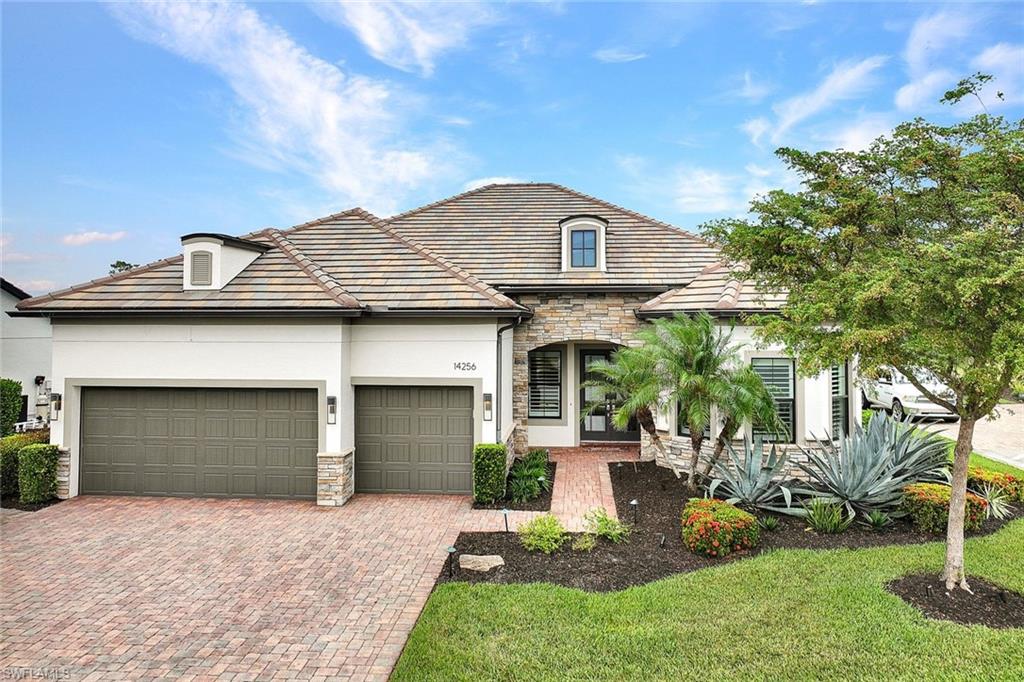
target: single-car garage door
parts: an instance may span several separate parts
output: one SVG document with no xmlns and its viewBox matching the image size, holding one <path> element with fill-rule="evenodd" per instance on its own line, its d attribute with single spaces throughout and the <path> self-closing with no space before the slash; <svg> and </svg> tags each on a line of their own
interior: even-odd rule
<svg viewBox="0 0 1024 682">
<path fill-rule="evenodd" d="M 104 388 L 88 387 L 82 389 L 81 486 L 82 494 L 155 495 L 213 497 L 253 497 L 315 499 L 318 424 L 317 391 L 309 389 Z"/>
<path fill-rule="evenodd" d="M 378 386 L 358 386 L 356 390 L 355 431 L 355 456 L 356 490 L 362 492 L 472 493 L 471 467 L 473 442 L 473 391 L 466 387 Z"/>
</svg>

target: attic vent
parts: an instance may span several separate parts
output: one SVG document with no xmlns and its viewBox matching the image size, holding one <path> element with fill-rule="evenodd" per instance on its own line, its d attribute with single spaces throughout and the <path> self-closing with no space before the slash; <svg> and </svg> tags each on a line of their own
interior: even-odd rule
<svg viewBox="0 0 1024 682">
<path fill-rule="evenodd" d="M 208 251 L 194 251 L 191 256 L 191 276 L 190 283 L 194 286 L 208 286 L 212 284 L 212 254 Z"/>
</svg>

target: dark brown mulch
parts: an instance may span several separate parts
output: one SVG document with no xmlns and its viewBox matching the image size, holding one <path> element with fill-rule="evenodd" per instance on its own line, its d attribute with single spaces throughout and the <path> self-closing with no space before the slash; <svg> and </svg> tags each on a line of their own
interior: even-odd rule
<svg viewBox="0 0 1024 682">
<path fill-rule="evenodd" d="M 610 591 L 650 582 L 673 574 L 692 571 L 752 557 L 762 552 L 783 548 L 828 549 L 837 548 L 857 548 L 938 541 L 943 538 L 917 531 L 909 522 L 898 521 L 889 529 L 878 531 L 856 524 L 841 534 L 828 535 L 806 530 L 805 521 L 781 515 L 778 531 L 762 531 L 758 548 L 717 559 L 708 558 L 691 553 L 682 543 L 680 515 L 688 495 L 682 481 L 669 470 L 658 467 L 652 462 L 627 462 L 620 466 L 616 463 L 609 464 L 616 506 L 621 520 L 633 524 L 629 501 L 638 500 L 637 520 L 628 542 L 615 545 L 601 539 L 591 552 L 571 551 L 570 542 L 550 556 L 524 551 L 515 533 L 471 532 L 460 534 L 454 546 L 461 553 L 502 555 L 506 564 L 485 574 L 457 571 L 454 579 L 471 582 L 517 583 L 546 582 L 592 591 Z M 1006 521 L 985 521 L 982 530 L 967 535 L 984 535 L 998 530 Z M 437 582 L 450 581 L 447 565 Z"/>
<path fill-rule="evenodd" d="M 0 499 L 0 508 L 17 509 L 17 510 L 33 512 L 62 502 L 61 499 L 55 498 L 44 502 L 36 503 L 22 503 L 19 497 L 15 496 L 5 496 Z"/>
<path fill-rule="evenodd" d="M 892 582 L 886 586 L 888 590 L 933 619 L 945 620 L 967 625 L 975 624 L 996 628 L 1024 628 L 1024 595 L 1001 587 L 978 577 L 969 577 L 969 584 L 973 594 L 960 589 L 947 592 L 943 581 L 935 574 L 914 574 Z"/>
<path fill-rule="evenodd" d="M 552 494 L 557 466 L 555 462 L 549 461 L 547 464 L 547 472 L 546 477 L 551 485 L 548 491 L 542 491 L 540 495 L 532 500 L 518 503 L 510 500 L 501 500 L 488 504 L 473 502 L 473 509 L 506 509 L 524 511 L 549 511 L 551 507 Z"/>
</svg>

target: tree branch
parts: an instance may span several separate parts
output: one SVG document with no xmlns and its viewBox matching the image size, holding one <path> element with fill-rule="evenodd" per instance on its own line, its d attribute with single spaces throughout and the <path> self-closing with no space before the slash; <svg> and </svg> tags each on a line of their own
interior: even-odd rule
<svg viewBox="0 0 1024 682">
<path fill-rule="evenodd" d="M 901 366 L 896 366 L 896 369 L 908 379 L 914 387 L 918 389 L 924 396 L 934 403 L 941 406 L 962 417 L 966 416 L 961 413 L 956 405 L 940 397 L 922 384 L 912 372 Z"/>
</svg>

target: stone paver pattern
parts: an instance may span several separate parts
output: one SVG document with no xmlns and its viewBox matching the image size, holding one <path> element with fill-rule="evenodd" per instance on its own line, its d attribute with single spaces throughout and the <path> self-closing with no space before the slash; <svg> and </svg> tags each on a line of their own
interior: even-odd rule
<svg viewBox="0 0 1024 682">
<path fill-rule="evenodd" d="M 559 518 L 569 531 L 584 531 L 584 514 L 597 507 L 603 507 L 613 516 L 617 515 L 608 464 L 614 462 L 638 460 L 639 448 L 635 445 L 607 445 L 570 448 L 550 448 L 551 459 L 557 463 L 552 499 L 551 512 Z M 628 510 L 618 510 L 619 514 Z"/>
<path fill-rule="evenodd" d="M 1018 467 L 1024 468 L 1024 403 L 1001 404 L 991 418 L 976 422 L 973 438 L 974 450 L 982 454 Z M 948 422 L 934 427 L 941 433 L 956 440 L 960 422 Z"/>
<path fill-rule="evenodd" d="M 340 679 L 383 680 L 388 677 L 445 561 L 447 548 L 462 530 L 502 530 L 504 525 L 500 511 L 472 510 L 467 496 L 357 495 L 341 508 L 318 507 L 307 502 L 111 497 L 80 497 L 39 511 L 4 518 L 0 534 L 0 674 L 47 670 L 73 680 L 164 679 Z M 598 505 L 614 511 L 606 462 L 636 457 L 617 448 L 604 452 L 554 451 L 559 465 L 552 508 L 570 528 L 582 528 L 582 514 Z M 513 527 L 538 513 L 514 512 L 510 520 Z"/>
</svg>

